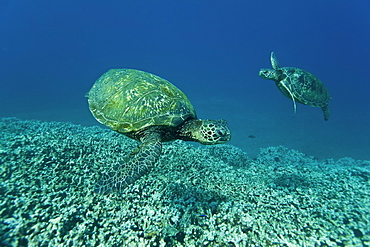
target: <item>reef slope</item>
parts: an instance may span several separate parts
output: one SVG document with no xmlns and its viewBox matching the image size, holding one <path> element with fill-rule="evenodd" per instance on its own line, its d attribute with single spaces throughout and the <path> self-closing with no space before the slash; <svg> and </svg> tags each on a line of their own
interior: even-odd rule
<svg viewBox="0 0 370 247">
<path fill-rule="evenodd" d="M 165 144 L 163 154 L 154 170 L 118 194 L 102 195 L 93 192 L 95 182 L 101 175 L 127 159 L 137 143 L 112 131 L 98 127 L 84 127 L 67 123 L 55 122 L 23 121 L 13 118 L 2 118 L 0 125 L 0 246 L 195 246 L 370 246 L 370 162 L 354 160 L 350 158 L 318 161 L 297 151 L 280 146 L 263 148 L 257 159 L 252 160 L 238 148 L 228 145 L 213 146 L 197 148 L 187 143 L 179 141 Z"/>
</svg>

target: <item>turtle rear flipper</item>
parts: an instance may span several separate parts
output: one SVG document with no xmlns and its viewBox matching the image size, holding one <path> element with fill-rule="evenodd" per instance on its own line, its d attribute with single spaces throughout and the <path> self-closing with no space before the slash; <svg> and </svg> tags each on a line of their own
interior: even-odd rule
<svg viewBox="0 0 370 247">
<path fill-rule="evenodd" d="M 326 106 L 322 107 L 321 108 L 324 114 L 324 120 L 327 121 L 328 121 L 330 114 L 329 108 L 327 104 Z"/>
<path fill-rule="evenodd" d="M 105 194 L 118 191 L 126 187 L 148 172 L 154 165 L 160 156 L 162 148 L 162 144 L 159 138 L 149 138 L 148 140 L 144 141 L 140 148 L 136 153 L 129 163 L 122 165 L 118 167 L 113 167 L 111 172 L 105 173 L 101 179 L 97 183 L 95 187 L 95 192 Z"/>
</svg>

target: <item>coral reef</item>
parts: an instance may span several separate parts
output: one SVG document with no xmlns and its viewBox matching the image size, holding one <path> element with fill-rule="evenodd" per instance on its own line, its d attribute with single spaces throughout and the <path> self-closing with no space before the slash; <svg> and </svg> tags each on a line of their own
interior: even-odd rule
<svg viewBox="0 0 370 247">
<path fill-rule="evenodd" d="M 370 246 L 370 161 L 358 161 L 348 158 L 319 161 L 296 151 L 281 146 L 261 149 L 259 157 L 253 160 L 238 148 L 228 145 L 203 147 L 197 148 L 187 143 L 179 141 L 164 144 L 163 153 L 155 169 L 118 194 L 101 195 L 93 192 L 95 181 L 108 169 L 125 160 L 137 143 L 112 131 L 98 127 L 84 127 L 67 123 L 31 121 L 23 121 L 12 118 L 3 118 L 0 122 L 0 246 Z"/>
</svg>

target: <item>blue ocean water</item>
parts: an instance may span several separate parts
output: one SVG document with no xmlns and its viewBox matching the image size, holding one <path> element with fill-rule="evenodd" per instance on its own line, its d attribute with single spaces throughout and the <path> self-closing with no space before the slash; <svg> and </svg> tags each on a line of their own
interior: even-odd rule
<svg viewBox="0 0 370 247">
<path fill-rule="evenodd" d="M 111 68 L 136 68 L 156 74 L 167 79 L 184 91 L 193 103 L 200 118 L 224 118 L 228 120 L 233 136 L 231 144 L 241 148 L 254 158 L 261 148 L 280 145 L 295 149 L 319 159 L 349 157 L 370 160 L 370 109 L 369 105 L 370 85 L 370 31 L 370 2 L 365 0 L 345 1 L 221 1 L 44 1 L 1 0 L 0 7 L 0 117 L 13 117 L 54 121 L 67 121 L 84 125 L 99 125 L 89 112 L 85 95 L 98 77 Z M 273 82 L 258 78 L 259 68 L 270 68 L 269 54 L 274 50 L 282 65 L 302 68 L 316 75 L 328 88 L 333 98 L 330 103 L 331 119 L 325 123 L 320 109 L 299 105 L 295 115 L 292 103 L 277 90 Z"/>
</svg>

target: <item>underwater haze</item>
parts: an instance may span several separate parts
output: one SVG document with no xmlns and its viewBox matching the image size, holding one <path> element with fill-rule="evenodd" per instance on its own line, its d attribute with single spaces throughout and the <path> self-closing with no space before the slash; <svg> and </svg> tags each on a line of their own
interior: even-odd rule
<svg viewBox="0 0 370 247">
<path fill-rule="evenodd" d="M 218 1 L 132 0 L 92 1 L 0 0 L 0 246 L 299 246 L 370 246 L 370 0 L 312 0 L 308 1 L 276 0 L 253 1 L 241 0 Z M 115 68 L 128 68 L 146 71 L 167 79 L 187 95 L 200 119 L 226 119 L 232 136 L 227 144 L 208 146 L 180 141 L 164 143 L 161 156 L 153 169 L 117 194 L 103 195 L 92 192 L 98 178 L 126 160 L 139 143 L 109 129 L 97 121 L 90 112 L 86 95 L 94 83 L 103 73 Z M 329 120 L 325 122 L 322 109 L 298 103 L 294 113 L 293 101 L 282 94 L 272 80 L 263 79 L 258 75 L 261 68 L 271 68 L 270 53 L 275 52 L 281 67 L 296 67 L 310 72 L 323 82 L 331 95 Z"/>
<path fill-rule="evenodd" d="M 370 109 L 369 105 L 370 85 L 370 32 L 369 1 L 307 1 L 299 3 L 292 1 L 95 1 L 4 1 L 0 2 L 0 65 L 1 71 L 0 116 L 51 121 L 66 121 L 86 125 L 98 125 L 88 110 L 87 100 L 84 96 L 98 77 L 111 68 L 135 68 L 158 75 L 168 80 L 185 92 L 195 107 L 199 118 L 226 118 L 232 131 L 232 143 L 255 157 L 263 147 L 281 145 L 296 149 L 319 158 L 339 158 L 349 156 L 360 159 L 370 159 Z M 271 68 L 269 57 L 271 50 L 275 52 L 282 66 L 298 67 L 311 72 L 326 85 L 332 97 L 330 102 L 331 116 L 328 122 L 323 121 L 321 109 L 299 104 L 294 115 L 292 101 L 283 96 L 277 89 L 273 81 L 263 80 L 258 75 L 259 68 Z"/>
</svg>

